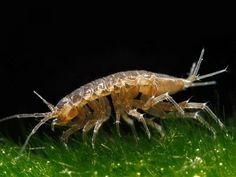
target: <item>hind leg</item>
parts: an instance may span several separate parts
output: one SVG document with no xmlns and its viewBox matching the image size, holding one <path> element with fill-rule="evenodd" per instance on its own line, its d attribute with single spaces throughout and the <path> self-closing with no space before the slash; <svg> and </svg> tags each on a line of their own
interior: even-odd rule
<svg viewBox="0 0 236 177">
<path fill-rule="evenodd" d="M 197 112 L 193 113 L 185 113 L 184 116 L 180 116 L 178 117 L 178 115 L 174 116 L 173 115 L 169 116 L 164 117 L 166 118 L 179 118 L 189 119 L 193 119 L 197 121 L 202 125 L 205 127 L 213 134 L 214 138 L 216 137 L 216 131 L 207 121 L 203 120 L 205 119 Z"/>
<path fill-rule="evenodd" d="M 202 103 L 190 102 L 186 102 L 184 108 L 185 109 L 195 109 L 202 110 L 208 113 L 211 117 L 212 118 L 216 121 L 221 128 L 225 128 L 223 123 L 220 120 L 213 112 L 206 104 L 207 103 Z"/>
<path fill-rule="evenodd" d="M 173 105 L 170 105 L 170 103 L 164 103 L 166 104 L 164 108 L 166 112 L 167 110 L 169 113 L 164 114 L 160 117 L 164 119 L 173 118 L 178 118 L 193 119 L 197 121 L 209 130 L 214 136 L 215 138 L 216 133 L 215 129 L 206 121 L 204 119 L 200 114 L 199 116 L 199 111 L 197 112 L 192 113 L 190 112 L 185 112 L 184 115 L 182 115 L 177 112 L 173 112 Z M 201 109 L 198 107 L 193 107 L 193 105 L 188 103 L 189 100 L 185 101 L 182 102 L 178 105 L 184 109 Z M 162 106 L 160 105 L 162 104 L 158 105 L 156 106 Z"/>
</svg>

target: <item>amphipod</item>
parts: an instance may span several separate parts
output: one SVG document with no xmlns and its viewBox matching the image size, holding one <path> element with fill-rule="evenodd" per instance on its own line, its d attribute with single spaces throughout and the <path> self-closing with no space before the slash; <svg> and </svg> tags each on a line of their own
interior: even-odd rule
<svg viewBox="0 0 236 177">
<path fill-rule="evenodd" d="M 37 93 L 33 92 L 47 105 L 51 112 L 42 113 L 24 114 L 18 114 L 3 118 L 0 122 L 15 118 L 19 118 L 19 119 L 32 117 L 37 118 L 41 117 L 42 118 L 38 124 L 34 127 L 28 136 L 20 152 L 24 150 L 32 135 L 45 123 L 52 118 L 53 120 L 51 124 L 53 130 L 55 125 L 63 126 L 67 126 L 70 128 L 63 133 L 62 138 L 66 143 L 70 135 L 81 129 L 82 129 L 84 135 L 93 128 L 92 142 L 92 146 L 94 146 L 96 136 L 102 124 L 110 118 L 112 106 L 114 110 L 116 118 L 115 122 L 117 131 L 120 135 L 119 127 L 120 121 L 124 121 L 130 126 L 133 133 L 136 136 L 134 124 L 135 119 L 142 123 L 146 133 L 150 139 L 150 134 L 149 127 L 152 127 L 158 130 L 163 137 L 164 133 L 160 125 L 148 116 L 154 116 L 163 119 L 174 117 L 189 118 L 197 120 L 210 131 L 215 135 L 216 133 L 215 129 L 199 114 L 200 110 L 207 112 L 218 124 L 223 129 L 224 125 L 205 103 L 200 103 L 185 101 L 178 103 L 173 99 L 171 95 L 190 87 L 211 85 L 216 83 L 215 81 L 197 82 L 221 73 L 225 72 L 227 68 L 218 71 L 203 75 L 199 75 L 198 72 L 203 59 L 204 49 L 203 49 L 197 63 L 193 63 L 189 75 L 186 79 L 142 70 L 139 70 L 120 72 L 95 80 L 75 90 L 60 100 L 56 106 L 55 106 L 48 102 Z M 196 110 L 195 112 L 185 111 L 189 109 Z M 146 112 L 145 116 L 139 112 Z M 107 97 L 111 97 L 110 102 Z"/>
</svg>

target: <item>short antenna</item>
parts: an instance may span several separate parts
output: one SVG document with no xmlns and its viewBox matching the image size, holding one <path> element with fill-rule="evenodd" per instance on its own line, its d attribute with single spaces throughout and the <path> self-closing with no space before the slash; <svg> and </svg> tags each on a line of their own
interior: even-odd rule
<svg viewBox="0 0 236 177">
<path fill-rule="evenodd" d="M 39 94 L 34 90 L 33 93 L 37 95 L 48 107 L 52 112 L 56 109 L 55 108 L 54 105 L 53 105 L 47 101 Z"/>
</svg>

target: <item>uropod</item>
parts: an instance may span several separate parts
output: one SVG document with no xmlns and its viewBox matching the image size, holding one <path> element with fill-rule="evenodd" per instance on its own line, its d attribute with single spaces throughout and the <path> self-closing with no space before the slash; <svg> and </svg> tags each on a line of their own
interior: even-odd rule
<svg viewBox="0 0 236 177">
<path fill-rule="evenodd" d="M 209 114 L 211 118 L 215 120 L 220 127 L 224 128 L 223 124 L 220 120 L 205 103 L 190 102 L 189 100 L 178 103 L 173 99 L 171 95 L 190 87 L 211 85 L 217 83 L 214 81 L 201 82 L 201 80 L 225 72 L 227 68 L 203 75 L 199 75 L 198 72 L 203 59 L 204 49 L 202 49 L 198 62 L 194 62 L 187 78 L 180 78 L 162 74 L 141 70 L 128 71 L 115 73 L 93 81 L 78 88 L 60 100 L 56 106 L 53 105 L 47 101 L 35 91 L 34 92 L 48 107 L 51 111 L 43 113 L 21 114 L 17 114 L 0 119 L 1 122 L 15 118 L 42 118 L 38 124 L 31 131 L 22 147 L 21 152 L 23 152 L 32 135 L 36 133 L 39 128 L 48 121 L 53 119 L 51 125 L 53 130 L 55 125 L 63 126 L 67 126 L 70 128 L 63 132 L 62 138 L 66 143 L 70 135 L 81 129 L 84 135 L 93 128 L 92 145 L 94 148 L 95 139 L 102 124 L 108 120 L 111 116 L 112 109 L 114 108 L 116 128 L 119 135 L 120 133 L 119 127 L 122 120 L 130 126 L 135 137 L 137 137 L 134 124 L 134 120 L 139 121 L 143 126 L 148 137 L 151 137 L 149 127 L 155 128 L 159 132 L 161 136 L 165 136 L 162 127 L 155 120 L 150 118 L 150 115 L 161 119 L 174 118 L 172 117 L 194 119 L 198 121 L 210 131 L 215 137 L 216 131 L 199 113 L 199 111 L 204 111 Z M 190 109 L 195 111 L 187 111 Z"/>
</svg>

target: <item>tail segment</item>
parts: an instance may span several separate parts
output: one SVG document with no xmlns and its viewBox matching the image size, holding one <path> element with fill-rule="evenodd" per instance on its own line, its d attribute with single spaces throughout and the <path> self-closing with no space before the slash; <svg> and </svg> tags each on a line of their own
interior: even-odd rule
<svg viewBox="0 0 236 177">
<path fill-rule="evenodd" d="M 211 77 L 227 71 L 227 68 L 228 66 L 224 69 L 218 71 L 203 75 L 200 76 L 198 73 L 200 68 L 201 63 L 203 60 L 204 50 L 205 52 L 204 48 L 203 48 L 200 55 L 198 62 L 194 62 L 190 70 L 190 72 L 188 78 L 184 80 L 185 82 L 185 88 L 192 87 L 200 86 L 204 86 L 216 84 L 216 81 L 212 81 L 202 82 L 194 83 L 195 81 L 199 81 L 199 80 Z"/>
</svg>

